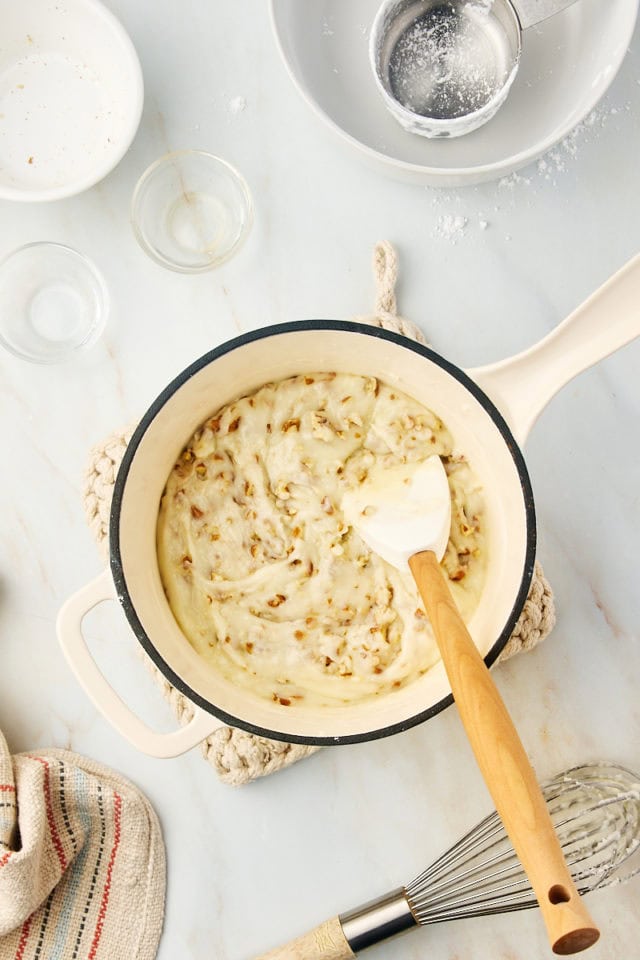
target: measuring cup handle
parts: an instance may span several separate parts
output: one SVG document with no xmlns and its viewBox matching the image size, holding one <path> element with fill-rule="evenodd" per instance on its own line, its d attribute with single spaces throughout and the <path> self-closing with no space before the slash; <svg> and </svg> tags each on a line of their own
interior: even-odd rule
<svg viewBox="0 0 640 960">
<path fill-rule="evenodd" d="M 551 17 L 559 13 L 576 2 L 576 0 L 511 0 L 512 5 L 516 11 L 522 31 Z"/>
<path fill-rule="evenodd" d="M 507 420 L 517 441 L 522 445 L 538 416 L 553 396 L 571 379 L 640 335 L 640 255 L 636 255 L 546 337 L 526 351 L 495 364 L 469 370 L 469 375 L 496 404 Z"/>
<path fill-rule="evenodd" d="M 88 612 L 103 601 L 118 599 L 109 569 L 87 584 L 67 601 L 60 610 L 56 626 L 58 638 L 64 654 L 75 676 L 97 709 L 125 739 L 142 752 L 158 758 L 171 758 L 186 752 L 204 740 L 224 723 L 194 704 L 192 719 L 181 729 L 165 734 L 152 730 L 126 705 L 100 671 L 90 652 L 82 631 L 82 621 Z"/>
</svg>

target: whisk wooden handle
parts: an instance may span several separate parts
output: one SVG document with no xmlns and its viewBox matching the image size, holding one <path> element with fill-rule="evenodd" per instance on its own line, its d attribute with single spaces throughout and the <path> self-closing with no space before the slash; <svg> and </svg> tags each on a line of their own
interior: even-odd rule
<svg viewBox="0 0 640 960">
<path fill-rule="evenodd" d="M 350 960 L 355 956 L 345 938 L 339 918 L 335 917 L 302 936 L 281 947 L 261 956 L 256 960 Z"/>
<path fill-rule="evenodd" d="M 409 564 L 432 625 L 462 722 L 482 773 L 513 846 L 530 880 L 540 906 L 554 953 L 564 955 L 578 952 L 594 944 L 600 935 L 574 886 L 537 780 L 516 730 L 490 674 L 461 618 L 435 555 L 432 551 L 425 551 L 410 557 Z"/>
</svg>

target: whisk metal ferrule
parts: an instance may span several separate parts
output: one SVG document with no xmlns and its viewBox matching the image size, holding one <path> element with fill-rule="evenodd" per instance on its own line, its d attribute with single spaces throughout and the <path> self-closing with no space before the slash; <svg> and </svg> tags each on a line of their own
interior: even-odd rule
<svg viewBox="0 0 640 960">
<path fill-rule="evenodd" d="M 406 897 L 404 888 L 400 887 L 363 905 L 342 914 L 339 918 L 344 935 L 351 949 L 355 953 L 386 939 L 413 928 L 418 925 Z"/>
</svg>

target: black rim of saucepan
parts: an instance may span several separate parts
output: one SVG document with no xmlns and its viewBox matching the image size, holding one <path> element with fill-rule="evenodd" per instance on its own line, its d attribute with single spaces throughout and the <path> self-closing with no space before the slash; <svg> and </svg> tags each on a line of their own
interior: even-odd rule
<svg viewBox="0 0 640 960">
<path fill-rule="evenodd" d="M 436 715 L 454 702 L 451 694 L 424 710 L 397 723 L 361 733 L 342 736 L 307 736 L 284 733 L 260 727 L 239 717 L 230 715 L 195 692 L 171 668 L 160 655 L 145 631 L 138 617 L 127 587 L 121 556 L 119 523 L 121 506 L 128 473 L 138 447 L 146 431 L 158 413 L 180 387 L 203 368 L 225 354 L 253 341 L 300 331 L 324 331 L 353 332 L 382 339 L 418 354 L 438 365 L 464 386 L 488 413 L 503 437 L 517 470 L 523 492 L 527 537 L 526 555 L 521 582 L 514 604 L 503 630 L 484 659 L 488 667 L 495 662 L 510 636 L 526 600 L 534 569 L 536 542 L 535 508 L 530 480 L 522 453 L 503 417 L 478 385 L 460 369 L 422 344 L 383 329 L 349 321 L 323 320 L 305 320 L 274 325 L 249 332 L 226 342 L 193 362 L 164 389 L 143 416 L 128 445 L 116 478 L 110 516 L 110 554 L 111 570 L 118 597 L 131 628 L 147 654 L 169 682 L 192 702 L 229 725 L 266 738 L 304 744 L 323 745 L 363 742 L 389 736 L 409 729 Z"/>
</svg>

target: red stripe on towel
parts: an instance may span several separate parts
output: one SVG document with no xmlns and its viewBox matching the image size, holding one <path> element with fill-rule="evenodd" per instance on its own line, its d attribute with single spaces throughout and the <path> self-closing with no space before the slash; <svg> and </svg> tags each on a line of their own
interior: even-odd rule
<svg viewBox="0 0 640 960">
<path fill-rule="evenodd" d="M 8 861 L 14 852 L 14 851 L 10 850 L 4 854 L 0 857 L 0 867 L 3 867 Z"/>
<path fill-rule="evenodd" d="M 29 935 L 32 919 L 31 915 L 23 924 L 22 931 L 15 956 L 15 960 L 22 960 L 26 947 Z"/>
<path fill-rule="evenodd" d="M 114 793 L 114 841 L 107 868 L 106 878 L 99 912 L 94 935 L 90 951 L 88 955 L 88 960 L 95 960 L 103 928 L 107 910 L 111 886 L 113 869 L 115 860 L 121 837 L 121 816 L 122 798 L 116 793 Z"/>
<path fill-rule="evenodd" d="M 14 785 L 10 784 L 0 784 L 0 792 L 4 791 L 11 792 L 15 792 L 16 789 Z"/>
<path fill-rule="evenodd" d="M 67 866 L 67 859 L 56 827 L 51 800 L 49 762 L 43 758 L 39 757 L 30 757 L 43 765 L 45 770 L 43 787 L 45 796 L 46 812 L 49 827 L 53 844 L 57 854 L 63 872 Z"/>
</svg>

